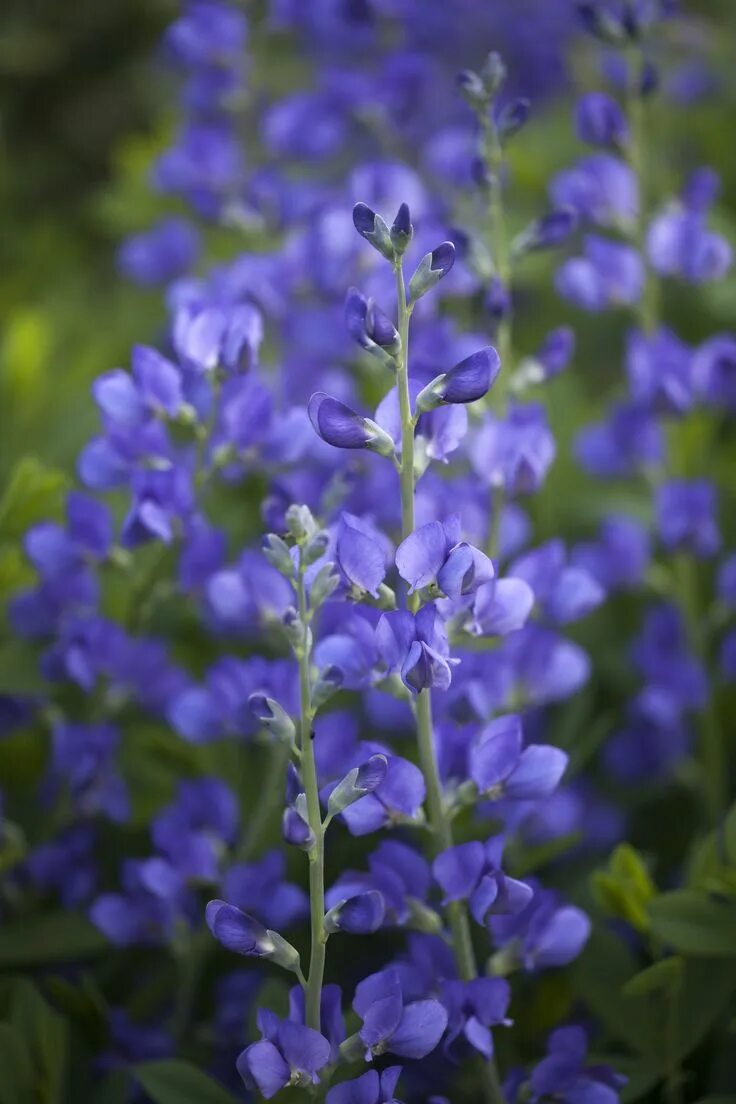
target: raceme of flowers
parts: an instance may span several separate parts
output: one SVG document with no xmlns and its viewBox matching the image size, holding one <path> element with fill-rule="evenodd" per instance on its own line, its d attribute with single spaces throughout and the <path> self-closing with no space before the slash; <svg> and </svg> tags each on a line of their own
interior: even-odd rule
<svg viewBox="0 0 736 1104">
<path fill-rule="evenodd" d="M 527 1009 L 580 959 L 594 931 L 589 908 L 565 874 L 588 850 L 604 856 L 627 835 L 625 818 L 569 741 L 561 747 L 554 718 L 575 708 L 601 676 L 576 627 L 630 599 L 642 609 L 635 640 L 623 639 L 634 675 L 598 751 L 604 779 L 623 788 L 665 783 L 697 759 L 708 826 L 720 824 L 729 793 L 714 681 L 736 679 L 736 564 L 719 527 L 719 489 L 689 453 L 688 418 L 720 421 L 736 411 L 736 337 L 716 333 L 693 350 L 663 311 L 662 283 L 704 284 L 727 275 L 733 251 L 711 222 L 719 180 L 709 167 L 692 170 L 674 199 L 656 195 L 647 130 L 651 101 L 662 92 L 654 48 L 676 14 L 664 0 L 538 5 L 515 21 L 512 5 L 271 3 L 269 30 L 295 39 L 313 77 L 253 113 L 260 96 L 246 15 L 224 0 L 190 0 L 166 32 L 162 54 L 183 75 L 181 127 L 153 168 L 152 186 L 191 207 L 123 243 L 119 268 L 137 283 L 164 287 L 168 322 L 161 346 L 134 345 L 129 367 L 106 370 L 92 385 L 101 428 L 82 449 L 64 521 L 35 524 L 23 542 L 39 581 L 10 604 L 14 632 L 38 648 L 46 693 L 13 701 L 12 726 L 31 711 L 48 730 L 48 754 L 38 800 L 59 811 L 53 831 L 6 871 L 11 911 L 26 894 L 83 914 L 121 955 L 166 949 L 179 972 L 168 1002 L 144 1026 L 121 1004 L 109 1009 L 107 1047 L 96 1059 L 98 1075 L 141 1061 L 186 1055 L 209 976 L 208 1072 L 234 1092 L 273 1097 L 288 1087 L 340 1104 L 453 1099 L 614 1104 L 627 1080 L 614 1062 L 587 1055 L 601 1009 L 564 1003 L 536 1029 L 523 1026 Z M 574 459 L 592 478 L 627 482 L 652 499 L 650 512 L 606 511 L 595 534 L 539 539 L 534 530 L 558 449 L 544 402 L 575 356 L 574 312 L 627 312 L 622 384 L 601 421 L 577 428 Z M 535 106 L 515 91 L 520 73 L 540 101 L 566 80 L 562 52 L 581 30 L 603 45 L 609 87 L 579 96 L 573 123 L 588 151 L 550 180 L 547 206 L 512 234 L 508 207 L 514 180 L 508 158 Z M 141 823 L 125 762 L 131 727 L 171 733 L 181 764 L 176 784 Z M 525 340 L 523 290 L 539 273 L 556 290 L 559 321 L 534 348 Z M 642 958 L 671 962 L 616 894 L 614 866 L 598 890 Z M 208 269 L 200 259 L 211 222 L 269 241 Z M 700 562 L 716 562 L 717 656 L 706 632 Z M 466 69 L 504 23 L 508 49 Z M 100 864 L 101 840 L 117 832 L 119 862 Z M 678 1086 L 678 1067 L 654 1074 Z"/>
</svg>

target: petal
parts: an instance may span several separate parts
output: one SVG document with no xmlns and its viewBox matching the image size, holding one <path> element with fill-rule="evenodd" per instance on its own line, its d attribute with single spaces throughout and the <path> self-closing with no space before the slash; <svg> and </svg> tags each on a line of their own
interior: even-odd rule
<svg viewBox="0 0 736 1104">
<path fill-rule="evenodd" d="M 442 524 L 436 520 L 421 526 L 408 536 L 397 548 L 395 560 L 400 574 L 410 585 L 410 592 L 423 587 L 434 581 L 445 560 L 448 551 L 446 537 Z"/>
<path fill-rule="evenodd" d="M 442 1004 L 435 1000 L 423 1000 L 407 1005 L 398 1027 L 392 1034 L 387 1047 L 390 1051 L 403 1057 L 420 1059 L 431 1052 L 437 1045 L 447 1025 L 448 1020 L 447 1013 Z"/>
<path fill-rule="evenodd" d="M 237 1070 L 249 1089 L 256 1087 L 266 1099 L 272 1098 L 289 1080 L 291 1075 L 290 1068 L 274 1044 L 267 1040 L 260 1040 L 244 1050 L 237 1059 Z"/>
<path fill-rule="evenodd" d="M 349 407 L 338 400 L 318 391 L 309 399 L 308 410 L 309 417 L 316 432 L 324 441 L 336 447 L 351 449 L 360 449 L 366 447 L 372 436 L 366 427 L 364 419 Z"/>
<path fill-rule="evenodd" d="M 371 1005 L 376 1001 L 388 996 L 401 998 L 401 988 L 398 972 L 394 969 L 388 968 L 368 976 L 357 985 L 352 1006 L 356 1013 L 363 1018 Z"/>
<path fill-rule="evenodd" d="M 515 713 L 493 720 L 481 733 L 479 739 L 470 750 L 470 775 L 481 793 L 486 793 L 506 780 L 517 765 L 521 754 L 522 734 L 520 718 Z"/>
<path fill-rule="evenodd" d="M 378 1104 L 380 1084 L 379 1075 L 375 1069 L 371 1069 L 357 1079 L 345 1081 L 332 1087 L 326 1095 L 326 1104 Z"/>
<path fill-rule="evenodd" d="M 556 788 L 567 766 L 568 756 L 563 750 L 550 745 L 531 745 L 522 752 L 517 766 L 505 782 L 504 793 L 506 797 L 516 800 L 529 800 L 549 796 Z"/>
<path fill-rule="evenodd" d="M 338 565 L 350 583 L 366 591 L 374 597 L 378 596 L 378 588 L 385 578 L 385 568 L 384 551 L 378 542 L 363 532 L 345 522 L 343 518 L 336 546 L 336 556 Z"/>
<path fill-rule="evenodd" d="M 447 849 L 437 856 L 432 867 L 434 877 L 445 893 L 444 903 L 469 897 L 477 884 L 485 863 L 485 851 L 481 841 L 470 841 Z"/>
<path fill-rule="evenodd" d="M 302 1071 L 312 1076 L 313 1080 L 317 1080 L 316 1074 L 329 1062 L 331 1049 L 328 1040 L 319 1032 L 309 1027 L 286 1020 L 281 1023 L 279 1030 L 279 1039 L 284 1056 L 292 1068 Z"/>
</svg>

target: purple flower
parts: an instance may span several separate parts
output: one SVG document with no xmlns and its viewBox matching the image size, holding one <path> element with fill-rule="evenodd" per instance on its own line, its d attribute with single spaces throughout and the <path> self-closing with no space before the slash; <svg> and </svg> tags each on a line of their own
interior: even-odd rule
<svg viewBox="0 0 736 1104">
<path fill-rule="evenodd" d="M 308 912 L 308 899 L 302 888 L 285 881 L 286 863 L 284 854 L 279 851 L 269 851 L 259 862 L 236 864 L 229 869 L 222 882 L 223 896 L 230 902 L 247 912 L 254 915 L 267 927 L 275 930 L 285 928 L 304 917 Z"/>
<path fill-rule="evenodd" d="M 387 260 L 394 261 L 395 252 L 389 228 L 384 219 L 364 203 L 358 202 L 353 209 L 353 223 L 357 232 L 379 251 Z"/>
<path fill-rule="evenodd" d="M 632 169 L 621 159 L 609 153 L 595 153 L 580 159 L 573 168 L 561 172 L 554 178 L 550 187 L 550 195 L 555 207 L 568 207 L 576 211 L 581 221 L 588 222 L 601 227 L 614 227 L 623 224 L 632 224 L 636 218 L 639 204 L 637 181 Z"/>
<path fill-rule="evenodd" d="M 400 347 L 399 335 L 391 321 L 377 305 L 372 298 L 367 299 L 355 288 L 350 288 L 347 295 L 345 309 L 347 328 L 350 335 L 357 344 L 389 365 L 393 367 L 394 359 Z"/>
<path fill-rule="evenodd" d="M 487 415 L 471 446 L 471 462 L 477 475 L 492 486 L 500 486 L 511 496 L 530 494 L 538 491 L 555 456 L 555 442 L 546 420 L 546 413 L 541 403 L 513 404 L 503 421 Z"/>
<path fill-rule="evenodd" d="M 617 1074 L 607 1065 L 586 1066 L 587 1041 L 584 1030 L 578 1027 L 563 1027 L 553 1032 L 548 1039 L 547 1054 L 532 1071 L 529 1083 L 533 1103 L 552 1098 L 564 1104 L 618 1104 L 620 1090 L 626 1082 L 626 1078 Z"/>
<path fill-rule="evenodd" d="M 520 716 L 508 715 L 494 720 L 482 730 L 470 750 L 469 772 L 480 793 L 496 799 L 503 798 L 511 800 L 534 800 L 548 796 L 556 789 L 568 763 L 568 756 L 560 749 L 550 745 L 532 744 L 522 750 L 522 730 Z"/>
<path fill-rule="evenodd" d="M 454 846 L 440 853 L 433 863 L 433 876 L 445 893 L 443 903 L 459 900 L 468 900 L 471 913 L 479 924 L 485 924 L 490 915 L 515 913 L 525 908 L 532 896 L 532 889 L 523 882 L 507 876 L 501 869 L 502 837 L 490 839 L 484 844 L 477 840 Z"/>
<path fill-rule="evenodd" d="M 258 1009 L 258 1026 L 264 1038 L 245 1049 L 238 1058 L 237 1069 L 249 1089 L 257 1088 L 267 1100 L 288 1084 L 294 1084 L 303 1087 L 319 1083 L 319 1073 L 330 1061 L 331 1050 L 329 1041 L 319 1032 L 290 1020 L 281 1020 L 270 1010 Z"/>
<path fill-rule="evenodd" d="M 464 595 L 473 594 L 480 586 L 493 578 L 494 572 L 492 563 L 484 553 L 460 539 L 460 520 L 458 515 L 453 515 L 445 522 L 433 521 L 419 527 L 400 544 L 396 552 L 396 565 L 402 578 L 410 584 L 410 593 L 434 585 L 450 599 L 457 599 Z"/>
<path fill-rule="evenodd" d="M 273 949 L 273 944 L 266 929 L 258 921 L 241 910 L 220 900 L 212 900 L 207 904 L 206 915 L 207 925 L 213 936 L 227 949 L 237 954 L 254 957 L 268 957 Z"/>
<path fill-rule="evenodd" d="M 511 564 L 509 570 L 514 577 L 523 580 L 531 587 L 536 600 L 553 623 L 566 624 L 584 617 L 598 607 L 605 600 L 605 592 L 598 580 L 582 567 L 566 564 L 566 551 L 562 541 L 555 539 L 523 555 Z"/>
<path fill-rule="evenodd" d="M 438 1001 L 430 999 L 405 1003 L 398 972 L 391 967 L 370 976 L 358 984 L 352 1006 L 363 1022 L 359 1032 L 360 1038 L 366 1049 L 366 1061 L 387 1051 L 401 1057 L 418 1059 L 424 1057 L 436 1047 L 447 1025 L 448 1019 L 446 1011 Z"/>
<path fill-rule="evenodd" d="M 500 359 L 495 349 L 489 346 L 469 356 L 445 373 L 438 376 L 419 393 L 416 402 L 417 413 L 425 413 L 443 404 L 463 404 L 475 402 L 485 395 L 496 378 L 501 368 Z"/>
<path fill-rule="evenodd" d="M 356 1079 L 344 1081 L 332 1087 L 327 1093 L 326 1104 L 399 1104 L 394 1095 L 397 1083 L 401 1073 L 401 1066 L 391 1066 L 383 1070 L 380 1074 L 372 1068 Z"/>
<path fill-rule="evenodd" d="M 584 310 L 597 313 L 616 305 L 632 305 L 640 299 L 644 283 L 644 269 L 640 255 L 631 246 L 601 237 L 590 235 L 585 238 L 583 246 L 583 256 L 570 258 L 558 269 L 555 279 L 556 290 L 565 299 Z"/>
<path fill-rule="evenodd" d="M 675 204 L 652 221 L 647 234 L 647 251 L 651 264 L 660 275 L 680 278 L 694 285 L 723 278 L 730 269 L 733 259 L 733 250 L 727 240 L 707 228 L 705 213 L 699 210 L 683 208 Z"/>
<path fill-rule="evenodd" d="M 506 979 L 480 977 L 469 981 L 449 980 L 443 981 L 441 990 L 442 1002 L 448 1014 L 448 1025 L 445 1045 L 449 1053 L 455 1042 L 462 1037 L 471 1047 L 486 1059 L 490 1059 L 495 1051 L 491 1027 L 499 1025 L 509 1026 L 512 1021 L 506 1017 L 510 998 L 510 988 Z"/>
<path fill-rule="evenodd" d="M 369 934 L 376 931 L 383 923 L 386 907 L 383 895 L 375 889 L 370 889 L 351 896 L 342 898 L 331 904 L 325 918 L 326 930 L 330 932 L 342 931 L 355 934 Z"/>
<path fill-rule="evenodd" d="M 335 557 L 337 565 L 348 584 L 377 597 L 378 589 L 386 576 L 386 560 L 385 545 L 377 531 L 362 519 L 352 514 L 343 513 L 340 519 L 335 549 Z"/>
<path fill-rule="evenodd" d="M 717 591 L 719 599 L 729 610 L 736 610 L 736 554 L 731 554 L 721 565 L 718 572 L 717 581 Z"/>
<path fill-rule="evenodd" d="M 376 639 L 378 647 L 389 674 L 399 671 L 403 682 L 414 694 L 431 687 L 447 689 L 451 680 L 451 669 L 458 661 L 449 657 L 449 646 L 446 633 L 438 613 L 433 605 L 426 605 L 415 616 L 407 611 L 393 611 L 382 615 L 376 627 Z"/>
<path fill-rule="evenodd" d="M 370 449 L 386 456 L 392 455 L 395 448 L 393 440 L 375 422 L 361 416 L 340 401 L 321 392 L 316 392 L 309 401 L 308 408 L 309 417 L 316 432 L 325 442 L 335 447 L 349 449 Z"/>
<path fill-rule="evenodd" d="M 196 261 L 200 250 L 200 237 L 194 226 L 185 219 L 173 217 L 163 220 L 150 231 L 130 237 L 123 244 L 118 253 L 117 263 L 120 269 L 127 278 L 141 285 L 151 285 L 166 284 L 190 269 Z"/>
<path fill-rule="evenodd" d="M 616 514 L 605 519 L 596 540 L 575 545 L 571 551 L 571 563 L 588 571 L 601 585 L 605 592 L 636 586 L 642 579 L 649 563 L 651 553 L 649 535 L 644 525 L 632 517 Z"/>
<path fill-rule="evenodd" d="M 388 754 L 385 775 L 374 789 L 344 809 L 341 814 L 352 835 L 361 836 L 389 825 L 416 820 L 424 801 L 426 790 L 422 773 L 413 763 L 399 756 Z"/>
<path fill-rule="evenodd" d="M 455 259 L 455 245 L 449 241 L 444 241 L 431 252 L 424 257 L 410 279 L 408 291 L 408 302 L 415 302 L 435 286 L 452 269 Z"/>
<path fill-rule="evenodd" d="M 543 889 L 535 885 L 533 897 L 525 909 L 515 915 L 490 917 L 488 922 L 497 945 L 507 958 L 515 956 L 526 971 L 568 965 L 580 954 L 590 934 L 591 924 L 586 914 L 577 907 L 563 903 L 556 891 Z"/>
<path fill-rule="evenodd" d="M 237 62 L 245 48 L 248 28 L 245 16 L 231 5 L 213 0 L 191 0 L 185 7 L 184 13 L 169 26 L 164 37 L 164 48 L 169 57 L 179 64 L 188 68 L 198 66 L 221 65 Z"/>
<path fill-rule="evenodd" d="M 378 890 L 384 900 L 385 910 L 384 923 L 403 924 L 409 921 L 417 903 L 425 903 L 429 891 L 430 874 L 427 862 L 417 851 L 405 844 L 395 840 L 385 840 L 370 854 L 368 861 L 369 871 L 365 873 L 346 871 L 325 896 L 328 908 L 350 894 L 372 889 Z"/>
<path fill-rule="evenodd" d="M 701 559 L 713 556 L 719 549 L 721 541 L 716 514 L 717 510 L 716 491 L 714 484 L 707 480 L 686 480 L 679 479 L 666 482 L 658 488 L 656 500 L 657 525 L 660 537 L 666 548 L 670 550 L 685 549 Z"/>
<path fill-rule="evenodd" d="M 576 107 L 576 128 L 579 139 L 589 144 L 606 147 L 622 147 L 628 142 L 629 136 L 628 122 L 620 106 L 607 93 L 591 92 L 580 97 Z"/>
<path fill-rule="evenodd" d="M 655 412 L 668 414 L 681 415 L 691 408 L 693 401 L 693 377 L 691 349 L 666 327 L 661 327 L 651 334 L 635 331 L 629 336 L 626 358 L 626 367 L 631 395 L 635 402 L 650 406 Z"/>
<path fill-rule="evenodd" d="M 731 414 L 736 413 L 736 338 L 729 334 L 719 334 L 705 341 L 695 352 L 692 364 L 692 373 L 696 391 L 701 398 L 716 408 L 721 408 Z"/>
<path fill-rule="evenodd" d="M 606 421 L 588 426 L 578 434 L 575 444 L 575 452 L 578 460 L 586 471 L 602 479 L 625 476 L 640 470 L 655 468 L 662 462 L 664 455 L 664 442 L 661 428 L 650 409 L 632 402 L 620 402 L 613 405 Z"/>
<path fill-rule="evenodd" d="M 466 631 L 475 636 L 504 636 L 518 630 L 525 624 L 534 604 L 534 592 L 524 580 L 509 577 L 501 579 L 495 579 L 479 588 L 475 594 L 470 616 L 463 626 Z"/>
<path fill-rule="evenodd" d="M 575 347 L 575 333 L 570 327 L 561 326 L 549 332 L 535 353 L 533 359 L 534 363 L 541 366 L 543 379 L 551 379 L 559 375 L 567 366 L 574 353 Z"/>
</svg>

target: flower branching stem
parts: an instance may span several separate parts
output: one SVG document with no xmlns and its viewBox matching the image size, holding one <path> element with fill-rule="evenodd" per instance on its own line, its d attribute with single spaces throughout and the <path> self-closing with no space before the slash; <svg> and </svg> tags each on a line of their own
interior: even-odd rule
<svg viewBox="0 0 736 1104">
<path fill-rule="evenodd" d="M 401 439 L 402 446 L 400 474 L 402 515 L 402 540 L 411 535 L 415 526 L 414 424 L 412 417 L 408 370 L 408 344 L 411 309 L 407 302 L 402 266 L 400 259 L 395 266 L 398 307 L 398 331 L 402 343 L 396 363 L 397 383 L 402 430 Z M 427 793 L 428 820 L 433 833 L 435 849 L 441 851 L 453 846 L 454 841 L 450 815 L 444 803 L 434 740 L 431 698 L 431 691 L 427 688 L 417 695 L 414 710 L 417 728 L 418 753 Z M 467 910 L 462 901 L 448 903 L 445 910 L 452 940 L 452 948 L 459 976 L 467 982 L 478 976 Z M 483 1088 L 486 1104 L 503 1104 L 504 1099 L 495 1062 L 491 1059 L 483 1064 Z M 415 612 L 419 597 L 415 594 L 407 597 L 408 607 Z"/>
<path fill-rule="evenodd" d="M 306 1025 L 318 1031 L 321 1026 L 321 998 L 326 952 L 324 869 L 324 837 L 313 738 L 314 709 L 311 698 L 310 667 L 311 663 L 311 633 L 309 629 L 309 614 L 304 577 L 304 566 L 300 564 L 296 580 L 299 619 L 305 628 L 303 643 L 297 650 L 300 696 L 299 745 L 301 756 L 302 780 L 305 791 L 309 826 L 314 837 L 313 845 L 308 853 L 311 932 L 310 962 L 305 994 Z"/>
</svg>

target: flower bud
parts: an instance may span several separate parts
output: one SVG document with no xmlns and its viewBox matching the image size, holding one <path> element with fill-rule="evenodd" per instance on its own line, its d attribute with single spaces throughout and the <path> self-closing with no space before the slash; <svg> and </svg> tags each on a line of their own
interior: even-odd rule
<svg viewBox="0 0 736 1104">
<path fill-rule="evenodd" d="M 330 539 L 329 534 L 326 530 L 320 530 L 314 535 L 302 549 L 301 554 L 301 563 L 304 568 L 315 563 L 324 556 L 328 548 Z"/>
<path fill-rule="evenodd" d="M 328 815 L 335 816 L 367 794 L 373 792 L 385 778 L 388 762 L 386 757 L 380 753 L 370 757 L 367 762 L 358 767 L 354 768 L 339 782 L 330 795 L 328 802 Z"/>
<path fill-rule="evenodd" d="M 273 699 L 268 697 L 261 693 L 255 693 L 250 695 L 248 704 L 255 717 L 271 732 L 278 738 L 290 743 L 294 742 L 296 735 L 296 729 L 293 721 L 286 711 Z"/>
<path fill-rule="evenodd" d="M 285 518 L 288 530 L 297 542 L 302 542 L 313 536 L 317 529 L 316 523 L 309 507 L 305 505 L 292 504 L 285 512 Z"/>
<path fill-rule="evenodd" d="M 321 672 L 312 690 L 312 703 L 315 708 L 320 708 L 341 689 L 344 679 L 344 672 L 337 665 L 331 665 Z"/>
<path fill-rule="evenodd" d="M 496 128 L 501 142 L 507 141 L 522 128 L 528 119 L 531 105 L 529 99 L 519 98 L 505 105 L 499 113 L 496 122 Z"/>
<path fill-rule="evenodd" d="M 500 371 L 500 359 L 497 352 L 491 345 L 466 358 L 447 372 L 435 378 L 419 394 L 416 401 L 416 409 L 418 413 L 424 413 L 444 404 L 461 404 L 474 402 L 484 396 Z"/>
<path fill-rule="evenodd" d="M 340 580 L 334 569 L 334 562 L 324 564 L 312 581 L 309 592 L 312 609 L 318 608 L 329 598 L 339 585 Z"/>
<path fill-rule="evenodd" d="M 438 283 L 452 268 L 455 258 L 455 248 L 452 242 L 446 240 L 434 250 L 423 258 L 411 278 L 409 286 L 409 299 L 412 303 L 421 297 Z"/>
<path fill-rule="evenodd" d="M 384 919 L 386 907 L 383 895 L 377 890 L 369 890 L 344 900 L 329 910 L 325 917 L 325 928 L 330 934 L 340 930 L 355 934 L 367 934 L 375 932 L 381 925 Z"/>
<path fill-rule="evenodd" d="M 284 811 L 282 821 L 282 832 L 284 841 L 305 851 L 311 850 L 315 842 L 315 837 L 308 822 L 299 810 L 293 806 L 289 806 Z"/>
<path fill-rule="evenodd" d="M 301 619 L 296 609 L 291 607 L 283 614 L 282 623 L 287 639 L 295 651 L 304 650 L 307 648 L 311 635 L 310 629 Z"/>
<path fill-rule="evenodd" d="M 490 96 L 484 81 L 479 74 L 472 70 L 466 69 L 457 74 L 456 83 L 461 94 L 468 104 L 476 111 L 485 111 L 490 101 Z"/>
<path fill-rule="evenodd" d="M 400 256 L 405 252 L 413 237 L 413 227 L 411 220 L 409 206 L 405 203 L 401 203 L 390 232 L 392 244 L 397 255 Z"/>
<path fill-rule="evenodd" d="M 339 448 L 354 449 L 365 448 L 387 456 L 393 455 L 395 448 L 394 442 L 384 430 L 370 419 L 362 417 L 350 408 L 338 400 L 321 392 L 316 392 L 309 401 L 308 413 L 313 426 L 318 435 L 327 443 Z"/>
<path fill-rule="evenodd" d="M 388 260 L 393 262 L 395 258 L 395 253 L 389 229 L 384 219 L 365 204 L 360 202 L 353 207 L 353 219 L 354 225 L 359 234 L 369 242 L 379 252 Z"/>
<path fill-rule="evenodd" d="M 282 538 L 273 533 L 264 536 L 262 543 L 262 552 L 271 565 L 277 569 L 280 573 L 288 578 L 292 578 L 294 565 L 289 548 Z"/>
<path fill-rule="evenodd" d="M 577 227 L 577 217 L 575 211 L 568 207 L 562 207 L 547 213 L 529 224 L 513 241 L 511 247 L 512 254 L 517 257 L 529 252 L 552 248 L 564 243 Z"/>
<path fill-rule="evenodd" d="M 498 52 L 492 51 L 488 55 L 480 71 L 480 76 L 490 96 L 494 96 L 499 90 L 506 79 L 507 74 L 507 70 L 502 58 Z"/>
</svg>

